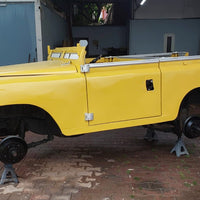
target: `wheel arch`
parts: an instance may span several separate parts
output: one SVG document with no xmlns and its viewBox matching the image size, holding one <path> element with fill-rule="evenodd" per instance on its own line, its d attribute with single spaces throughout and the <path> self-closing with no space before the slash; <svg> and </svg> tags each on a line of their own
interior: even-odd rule
<svg viewBox="0 0 200 200">
<path fill-rule="evenodd" d="M 6 129 L 5 125 L 9 126 L 9 129 L 14 129 L 10 132 L 15 132 L 19 131 L 19 127 L 20 127 L 23 122 L 23 124 L 25 131 L 29 130 L 39 134 L 50 135 L 62 136 L 62 135 L 61 131 L 57 123 L 53 117 L 52 118 L 51 114 L 42 108 L 35 105 L 27 104 L 16 104 L 12 105 L 6 105 L 0 106 L 0 132 L 2 128 Z"/>
<path fill-rule="evenodd" d="M 200 87 L 198 87 L 191 90 L 186 94 L 182 100 L 180 105 L 179 108 L 178 114 L 175 121 L 175 124 L 177 124 L 177 129 L 179 133 L 183 131 L 184 125 L 187 118 L 191 116 L 195 116 L 200 115 Z"/>
<path fill-rule="evenodd" d="M 200 87 L 196 87 L 198 88 L 195 88 L 187 93 L 182 100 L 180 105 L 179 108 L 179 112 L 182 108 L 186 107 L 191 104 L 197 104 L 199 103 L 200 105 Z"/>
</svg>

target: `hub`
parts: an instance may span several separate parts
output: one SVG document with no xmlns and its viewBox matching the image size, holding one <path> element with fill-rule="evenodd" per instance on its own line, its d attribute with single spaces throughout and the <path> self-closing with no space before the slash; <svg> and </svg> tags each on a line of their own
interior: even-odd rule
<svg viewBox="0 0 200 200">
<path fill-rule="evenodd" d="M 188 118 L 185 122 L 184 129 L 184 133 L 186 137 L 191 138 L 195 138 L 200 136 L 200 117 L 194 116 L 192 116 Z"/>
<path fill-rule="evenodd" d="M 20 162 L 25 156 L 27 152 L 28 147 L 27 146 L 26 142 L 21 138 L 17 136 L 8 136 L 0 142 L 0 161 L 4 163 L 5 164 L 14 164 Z"/>
</svg>

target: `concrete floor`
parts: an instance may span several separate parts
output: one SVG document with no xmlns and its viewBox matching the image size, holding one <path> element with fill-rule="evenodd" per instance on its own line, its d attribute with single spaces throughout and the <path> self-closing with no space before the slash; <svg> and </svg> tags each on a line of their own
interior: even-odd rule
<svg viewBox="0 0 200 200">
<path fill-rule="evenodd" d="M 94 133 L 72 138 L 57 138 L 53 141 L 29 150 L 24 160 L 14 166 L 20 182 L 19 184 L 15 184 L 11 183 L 0 186 L 0 200 L 134 200 L 194 200 L 200 199 L 200 139 L 195 139 L 191 140 L 184 138 L 187 147 L 191 155 L 178 158 L 173 154 L 169 153 L 176 141 L 176 135 L 164 133 L 159 133 L 159 141 L 156 143 L 148 143 L 143 140 L 146 129 L 139 127 L 97 133 Z M 26 141 L 31 141 L 40 139 L 43 137 L 35 134 L 27 133 Z M 1 173 L 3 169 L 3 164 L 1 164 Z"/>
</svg>

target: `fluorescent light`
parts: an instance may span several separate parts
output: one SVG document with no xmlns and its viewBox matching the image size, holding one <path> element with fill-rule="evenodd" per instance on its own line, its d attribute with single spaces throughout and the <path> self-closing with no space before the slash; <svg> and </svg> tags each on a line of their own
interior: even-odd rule
<svg viewBox="0 0 200 200">
<path fill-rule="evenodd" d="M 141 5 L 143 5 L 146 1 L 147 0 L 142 0 L 140 4 Z"/>
</svg>

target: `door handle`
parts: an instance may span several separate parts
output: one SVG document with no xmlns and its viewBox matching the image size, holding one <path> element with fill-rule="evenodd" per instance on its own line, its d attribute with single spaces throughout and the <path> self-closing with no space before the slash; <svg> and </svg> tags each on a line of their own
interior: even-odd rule
<svg viewBox="0 0 200 200">
<path fill-rule="evenodd" d="M 146 80 L 146 87 L 147 91 L 151 91 L 154 90 L 154 86 L 153 81 L 152 79 L 148 79 L 150 80 Z"/>
</svg>

